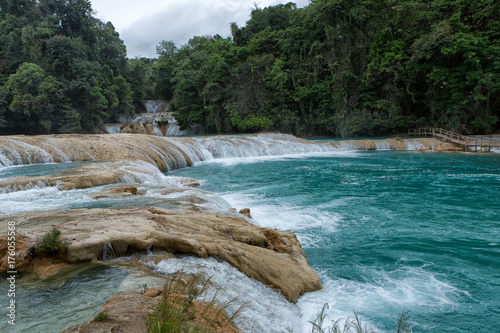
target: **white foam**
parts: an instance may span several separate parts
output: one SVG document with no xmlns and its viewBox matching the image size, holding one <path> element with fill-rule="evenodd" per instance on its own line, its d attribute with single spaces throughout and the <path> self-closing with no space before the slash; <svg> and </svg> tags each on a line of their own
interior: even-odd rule
<svg viewBox="0 0 500 333">
<path fill-rule="evenodd" d="M 105 127 L 106 131 L 110 134 L 117 134 L 121 133 L 122 127 L 124 125 L 120 124 L 106 124 Z"/>
<path fill-rule="evenodd" d="M 403 140 L 403 141 L 407 148 L 407 150 L 415 150 L 424 149 L 428 149 L 427 147 L 420 142 L 416 140 Z"/>
<path fill-rule="evenodd" d="M 355 280 L 336 277 L 319 267 L 313 267 L 319 274 L 322 280 L 323 289 L 318 291 L 306 294 L 299 299 L 298 305 L 304 317 L 308 320 L 314 320 L 325 303 L 329 303 L 329 308 L 326 312 L 328 316 L 328 321 L 348 318 L 353 318 L 353 311 L 357 311 L 363 323 L 380 331 L 382 329 L 375 323 L 371 322 L 369 318 L 382 318 L 387 317 L 387 313 L 393 313 L 395 323 L 403 309 L 410 311 L 414 308 L 435 308 L 436 312 L 452 311 L 457 304 L 455 300 L 467 293 L 456 288 L 443 281 L 434 273 L 426 271 L 424 265 L 420 267 L 403 267 L 393 272 L 388 272 L 381 270 L 367 270 L 366 275 L 371 277 L 367 280 Z"/>
<path fill-rule="evenodd" d="M 219 196 L 213 193 L 199 190 L 195 189 L 187 189 L 181 192 L 173 192 L 162 197 L 167 199 L 171 199 L 178 203 L 189 205 L 193 205 L 204 211 L 208 212 L 217 213 L 222 213 L 226 214 L 232 208 L 230 204 L 225 200 Z"/>
<path fill-rule="evenodd" d="M 323 244 L 327 239 L 328 235 L 337 231 L 338 224 L 342 219 L 340 214 L 333 212 L 324 210 L 319 206 L 301 207 L 292 205 L 285 202 L 271 203 L 266 203 L 268 200 L 262 196 L 253 194 L 238 192 L 221 194 L 221 197 L 238 210 L 242 208 L 250 208 L 253 219 L 248 221 L 253 224 L 264 227 L 275 228 L 279 230 L 286 231 L 290 230 L 295 233 L 303 248 L 316 248 Z"/>
<path fill-rule="evenodd" d="M 55 209 L 60 209 L 80 203 L 90 203 L 92 199 L 88 195 L 88 191 L 79 190 L 67 191 L 61 191 L 55 187 L 50 187 L 39 185 L 29 189 L 7 193 L 0 193 L 0 202 L 2 202 L 2 211 L 7 214 L 12 214 L 29 211 L 43 211 Z"/>
<path fill-rule="evenodd" d="M 298 308 L 287 301 L 275 291 L 264 285 L 248 277 L 227 263 L 218 261 L 213 258 L 203 259 L 191 257 L 187 257 L 180 259 L 173 259 L 165 260 L 157 264 L 151 262 L 150 265 L 157 271 L 164 274 L 172 274 L 181 270 L 185 273 L 192 274 L 203 274 L 206 278 L 210 277 L 213 284 L 220 288 L 216 298 L 222 303 L 228 302 L 236 297 L 237 298 L 226 310 L 231 316 L 241 305 L 245 304 L 243 310 L 235 319 L 236 326 L 241 330 L 248 333 L 277 332 L 287 332 L 287 326 L 294 329 L 300 326 L 300 313 Z M 216 289 L 209 289 L 206 294 L 206 300 L 211 300 Z"/>
<path fill-rule="evenodd" d="M 169 110 L 170 108 L 170 103 L 169 103 L 165 100 L 144 100 L 143 103 L 146 108 L 147 113 L 152 113 L 165 112 Z"/>
<path fill-rule="evenodd" d="M 129 162 L 121 166 L 119 169 L 125 172 L 124 176 L 120 178 L 120 182 L 131 184 L 139 184 L 148 185 L 154 187 L 165 187 L 170 188 L 183 187 L 182 182 L 182 177 L 167 176 L 160 171 L 157 167 L 149 163 L 142 161 L 137 161 L 133 162 Z"/>
<path fill-rule="evenodd" d="M 390 142 L 389 141 L 381 140 L 378 140 L 374 141 L 377 150 L 391 150 Z"/>
<path fill-rule="evenodd" d="M 222 198 L 229 202 L 233 207 L 242 208 L 250 207 L 252 216 L 256 224 L 258 225 L 286 230 L 302 231 L 308 229 L 320 228 L 324 232 L 329 233 L 336 232 L 338 223 L 341 219 L 340 214 L 330 212 L 314 206 L 306 207 L 295 206 L 286 202 L 265 203 L 270 201 L 259 195 L 250 193 L 234 192 L 221 194 Z"/>
<path fill-rule="evenodd" d="M 21 150 L 26 161 L 25 165 L 26 164 L 45 163 L 53 163 L 54 161 L 53 157 L 46 151 L 41 148 L 21 141 L 10 139 L 9 142 L 13 145 L 18 147 L 13 147 L 16 151 L 19 156 Z M 16 160 L 22 159 L 23 158 L 17 157 Z M 14 164 L 20 164 L 19 162 Z"/>
</svg>

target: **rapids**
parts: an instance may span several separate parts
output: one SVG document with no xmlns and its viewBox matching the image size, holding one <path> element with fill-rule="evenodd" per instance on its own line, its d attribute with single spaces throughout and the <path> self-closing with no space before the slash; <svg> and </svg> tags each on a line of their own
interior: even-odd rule
<svg viewBox="0 0 500 333">
<path fill-rule="evenodd" d="M 410 310 L 415 332 L 462 332 L 493 331 L 500 320 L 499 303 L 494 296 L 500 283 L 494 269 L 500 267 L 498 237 L 498 204 L 493 199 L 499 188 L 500 156 L 493 154 L 428 154 L 415 151 L 448 149 L 453 146 L 431 139 L 329 140 L 310 141 L 283 134 L 174 138 L 139 135 L 117 134 L 113 135 L 76 135 L 0 137 L 0 213 L 7 215 L 26 211 L 139 205 L 172 208 L 182 204 L 201 210 L 235 214 L 228 209 L 250 207 L 254 224 L 291 231 L 297 234 L 313 267 L 321 276 L 324 289 L 301 297 L 297 305 L 293 305 L 267 287 L 248 278 L 224 262 L 191 258 L 149 265 L 160 274 L 168 274 L 179 268 L 213 277 L 213 282 L 224 288 L 223 301 L 237 297 L 236 307 L 246 301 L 248 310 L 240 317 L 239 326 L 248 332 L 286 332 L 288 327 L 298 333 L 312 330 L 309 321 L 314 320 L 325 303 L 329 303 L 328 319 L 335 320 L 349 316 L 356 309 L 364 322 L 382 332 L 394 330 L 396 318 L 402 309 Z M 56 332 L 72 324 L 80 323 L 94 316 L 100 305 L 83 306 L 73 322 L 68 321 L 68 307 L 93 303 L 95 295 L 99 293 L 98 303 L 119 290 L 141 289 L 137 278 L 124 286 L 122 271 L 113 268 L 63 280 L 55 286 L 21 281 L 20 296 L 25 307 L 21 314 L 27 329 L 40 328 L 47 332 Z M 112 184 L 71 190 L 36 182 L 28 188 L 12 188 L 7 185 L 17 177 L 52 177 L 93 165 L 118 172 L 115 183 L 137 185 L 142 197 L 92 200 L 91 194 L 116 185 Z M 202 184 L 201 189 L 186 189 L 180 180 L 185 176 L 197 178 Z M 56 313 L 63 319 L 58 327 L 49 325 Z M 92 289 L 88 289 L 93 277 L 106 276 Z M 50 295 L 58 295 L 72 299 L 61 303 Z M 4 305 L 5 295 L 0 295 L 0 302 Z"/>
<path fill-rule="evenodd" d="M 267 134 L 240 136 L 229 136 L 174 138 L 158 137 L 147 135 L 113 134 L 111 135 L 60 135 L 31 137 L 21 136 L 0 137 L 0 167 L 33 164 L 78 161 L 103 160 L 141 160 L 152 164 L 163 170 L 172 170 L 189 166 L 194 162 L 206 161 L 216 159 L 268 156 L 281 156 L 301 154 L 313 154 L 340 151 L 359 150 L 417 150 L 421 149 L 430 150 L 454 147 L 433 139 L 413 139 L 359 140 L 325 141 L 312 141 L 300 139 L 291 135 L 279 134 Z"/>
</svg>

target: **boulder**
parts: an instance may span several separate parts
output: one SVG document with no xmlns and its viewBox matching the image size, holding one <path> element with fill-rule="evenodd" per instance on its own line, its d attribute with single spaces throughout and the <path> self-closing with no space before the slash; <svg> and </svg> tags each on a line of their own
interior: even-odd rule
<svg viewBox="0 0 500 333">
<path fill-rule="evenodd" d="M 121 132 L 121 133 L 140 134 L 149 134 L 147 133 L 147 129 L 143 124 L 139 124 L 131 123 L 133 124 L 128 124 L 125 126 L 123 128 Z"/>
<path fill-rule="evenodd" d="M 182 185 L 188 187 L 196 187 L 200 186 L 200 184 L 196 179 L 188 177 L 184 177 L 180 179 L 181 186 Z"/>
<path fill-rule="evenodd" d="M 123 187 L 117 187 L 108 189 L 94 193 L 91 194 L 92 198 L 94 199 L 109 198 L 116 199 L 130 196 L 137 195 L 138 191 L 137 187 L 133 186 L 127 186 Z"/>
<path fill-rule="evenodd" d="M 153 249 L 166 251 L 172 253 L 190 253 L 202 258 L 213 257 L 221 258 L 250 277 L 280 291 L 287 300 L 295 303 L 303 293 L 321 289 L 320 279 L 314 270 L 310 267 L 300 243 L 293 233 L 258 227 L 247 222 L 244 218 L 208 213 L 170 210 L 154 207 L 129 207 L 125 208 L 59 210 L 51 211 L 22 213 L 0 218 L 0 226 L 14 220 L 17 232 L 34 241 L 54 226 L 61 231 L 61 238 L 68 243 L 64 258 L 65 262 L 74 263 L 102 259 L 106 256 L 120 256 Z M 32 260 L 31 266 L 36 266 L 39 259 L 26 257 L 27 261 Z"/>
<path fill-rule="evenodd" d="M 146 325 L 146 320 L 148 316 L 153 314 L 162 301 L 164 288 L 157 287 L 141 292 L 133 291 L 121 292 L 108 298 L 100 310 L 100 313 L 106 314 L 106 318 L 100 321 L 93 318 L 83 324 L 73 326 L 61 332 L 64 333 L 110 333 L 114 332 L 129 333 L 145 332 Z M 221 308 L 213 304 L 194 301 L 172 289 L 169 294 L 164 296 L 170 297 L 171 306 L 184 307 L 186 312 L 185 320 L 198 327 L 207 328 L 212 332 L 217 332 L 236 333 L 240 332 L 237 328 L 232 325 L 226 312 Z"/>
<path fill-rule="evenodd" d="M 248 208 L 244 208 L 240 210 L 239 213 L 246 216 L 251 219 L 252 219 L 251 212 L 250 214 L 250 209 Z"/>
</svg>

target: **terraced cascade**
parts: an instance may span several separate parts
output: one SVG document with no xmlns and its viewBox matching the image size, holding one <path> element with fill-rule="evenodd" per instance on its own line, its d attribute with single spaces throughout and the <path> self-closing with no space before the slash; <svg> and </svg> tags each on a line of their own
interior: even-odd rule
<svg viewBox="0 0 500 333">
<path fill-rule="evenodd" d="M 298 302 L 299 315 L 289 308 L 278 315 L 297 332 L 311 332 L 311 321 L 315 320 L 325 303 L 329 304 L 324 330 L 335 320 L 352 318 L 356 310 L 363 323 L 379 332 L 395 332 L 397 320 L 403 310 L 409 311 L 412 332 L 495 332 L 500 321 L 500 300 L 498 296 L 500 281 L 500 209 L 498 198 L 500 187 L 500 155 L 492 153 L 429 154 L 416 151 L 340 151 L 327 154 L 274 157 L 253 157 L 215 160 L 196 164 L 193 168 L 178 170 L 170 174 L 178 176 L 197 176 L 202 189 L 216 193 L 235 207 L 250 207 L 254 223 L 295 233 L 303 247 L 310 264 L 321 276 L 323 289 L 303 295 Z M 201 269 L 186 265 L 192 271 Z M 277 327 L 276 332 L 286 331 Z"/>
<path fill-rule="evenodd" d="M 328 179 L 323 179 L 322 173 L 287 174 L 288 161 L 315 161 L 300 171 L 315 170 L 316 165 L 334 165 L 341 156 L 369 156 L 373 154 L 430 158 L 441 156 L 437 151 L 454 151 L 457 147 L 433 139 L 339 140 L 304 140 L 288 135 L 270 133 L 256 135 L 172 138 L 136 134 L 27 136 L 0 137 L 0 226 L 15 221 L 19 232 L 18 264 L 23 276 L 19 280 L 19 319 L 24 330 L 40 329 L 47 332 L 56 332 L 91 319 L 107 297 L 121 290 L 141 290 L 141 282 L 161 284 L 163 277 L 180 269 L 192 274 L 210 275 L 215 286 L 219 286 L 222 300 L 238 299 L 233 310 L 245 302 L 247 309 L 236 323 L 244 332 L 285 331 L 284 321 L 296 332 L 309 331 L 308 321 L 312 320 L 326 298 L 322 296 L 312 303 L 319 293 L 331 293 L 331 278 L 315 260 L 313 266 L 323 280 L 323 291 L 313 291 L 321 288 L 318 274 L 308 266 L 318 256 L 312 249 L 337 228 L 322 230 L 323 221 L 331 218 L 336 222 L 337 215 L 330 212 L 325 217 L 308 207 L 302 212 L 289 205 L 277 205 L 267 197 L 269 211 L 261 210 L 263 205 L 237 190 L 255 185 L 256 193 L 279 180 L 285 182 L 279 186 L 307 202 L 307 192 L 301 188 L 300 179 L 323 180 L 313 187 L 324 197 L 339 184 L 330 184 L 326 192 L 319 192 Z M 54 226 L 60 229 L 67 246 L 64 254 L 56 258 L 32 256 L 34 243 Z M 348 185 L 351 173 L 360 167 L 343 161 L 344 166 L 332 174 L 344 174 Z M 82 303 L 78 316 L 71 318 L 66 311 Z M 213 184 L 235 188 L 234 196 L 230 195 Z M 156 252 L 175 252 L 175 256 L 156 257 Z M 367 318 L 379 328 L 383 326 L 368 313 Z M 278 201 L 283 198 L 281 192 L 272 190 Z M 298 227 L 293 222 L 295 218 L 304 219 Z M 91 289 L 89 285 L 94 278 L 99 279 Z M 313 233 L 302 232 L 310 227 Z M 66 298 L 58 303 L 57 297 Z"/>
</svg>

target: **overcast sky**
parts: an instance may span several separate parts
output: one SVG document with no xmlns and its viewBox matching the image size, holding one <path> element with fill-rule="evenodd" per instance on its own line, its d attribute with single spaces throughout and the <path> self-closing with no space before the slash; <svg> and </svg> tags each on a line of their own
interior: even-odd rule
<svg viewBox="0 0 500 333">
<path fill-rule="evenodd" d="M 218 34 L 224 37 L 230 36 L 230 22 L 236 22 L 241 28 L 250 17 L 250 13 L 255 3 L 261 8 L 287 2 L 278 0 L 132 0 L 91 0 L 92 6 L 98 18 L 105 22 L 111 21 L 126 44 L 129 58 L 140 57 L 156 57 L 156 47 L 161 40 L 173 40 L 178 47 L 186 43 L 192 36 L 213 35 Z M 309 4 L 309 0 L 291 0 L 299 7 L 303 7 Z"/>
</svg>

